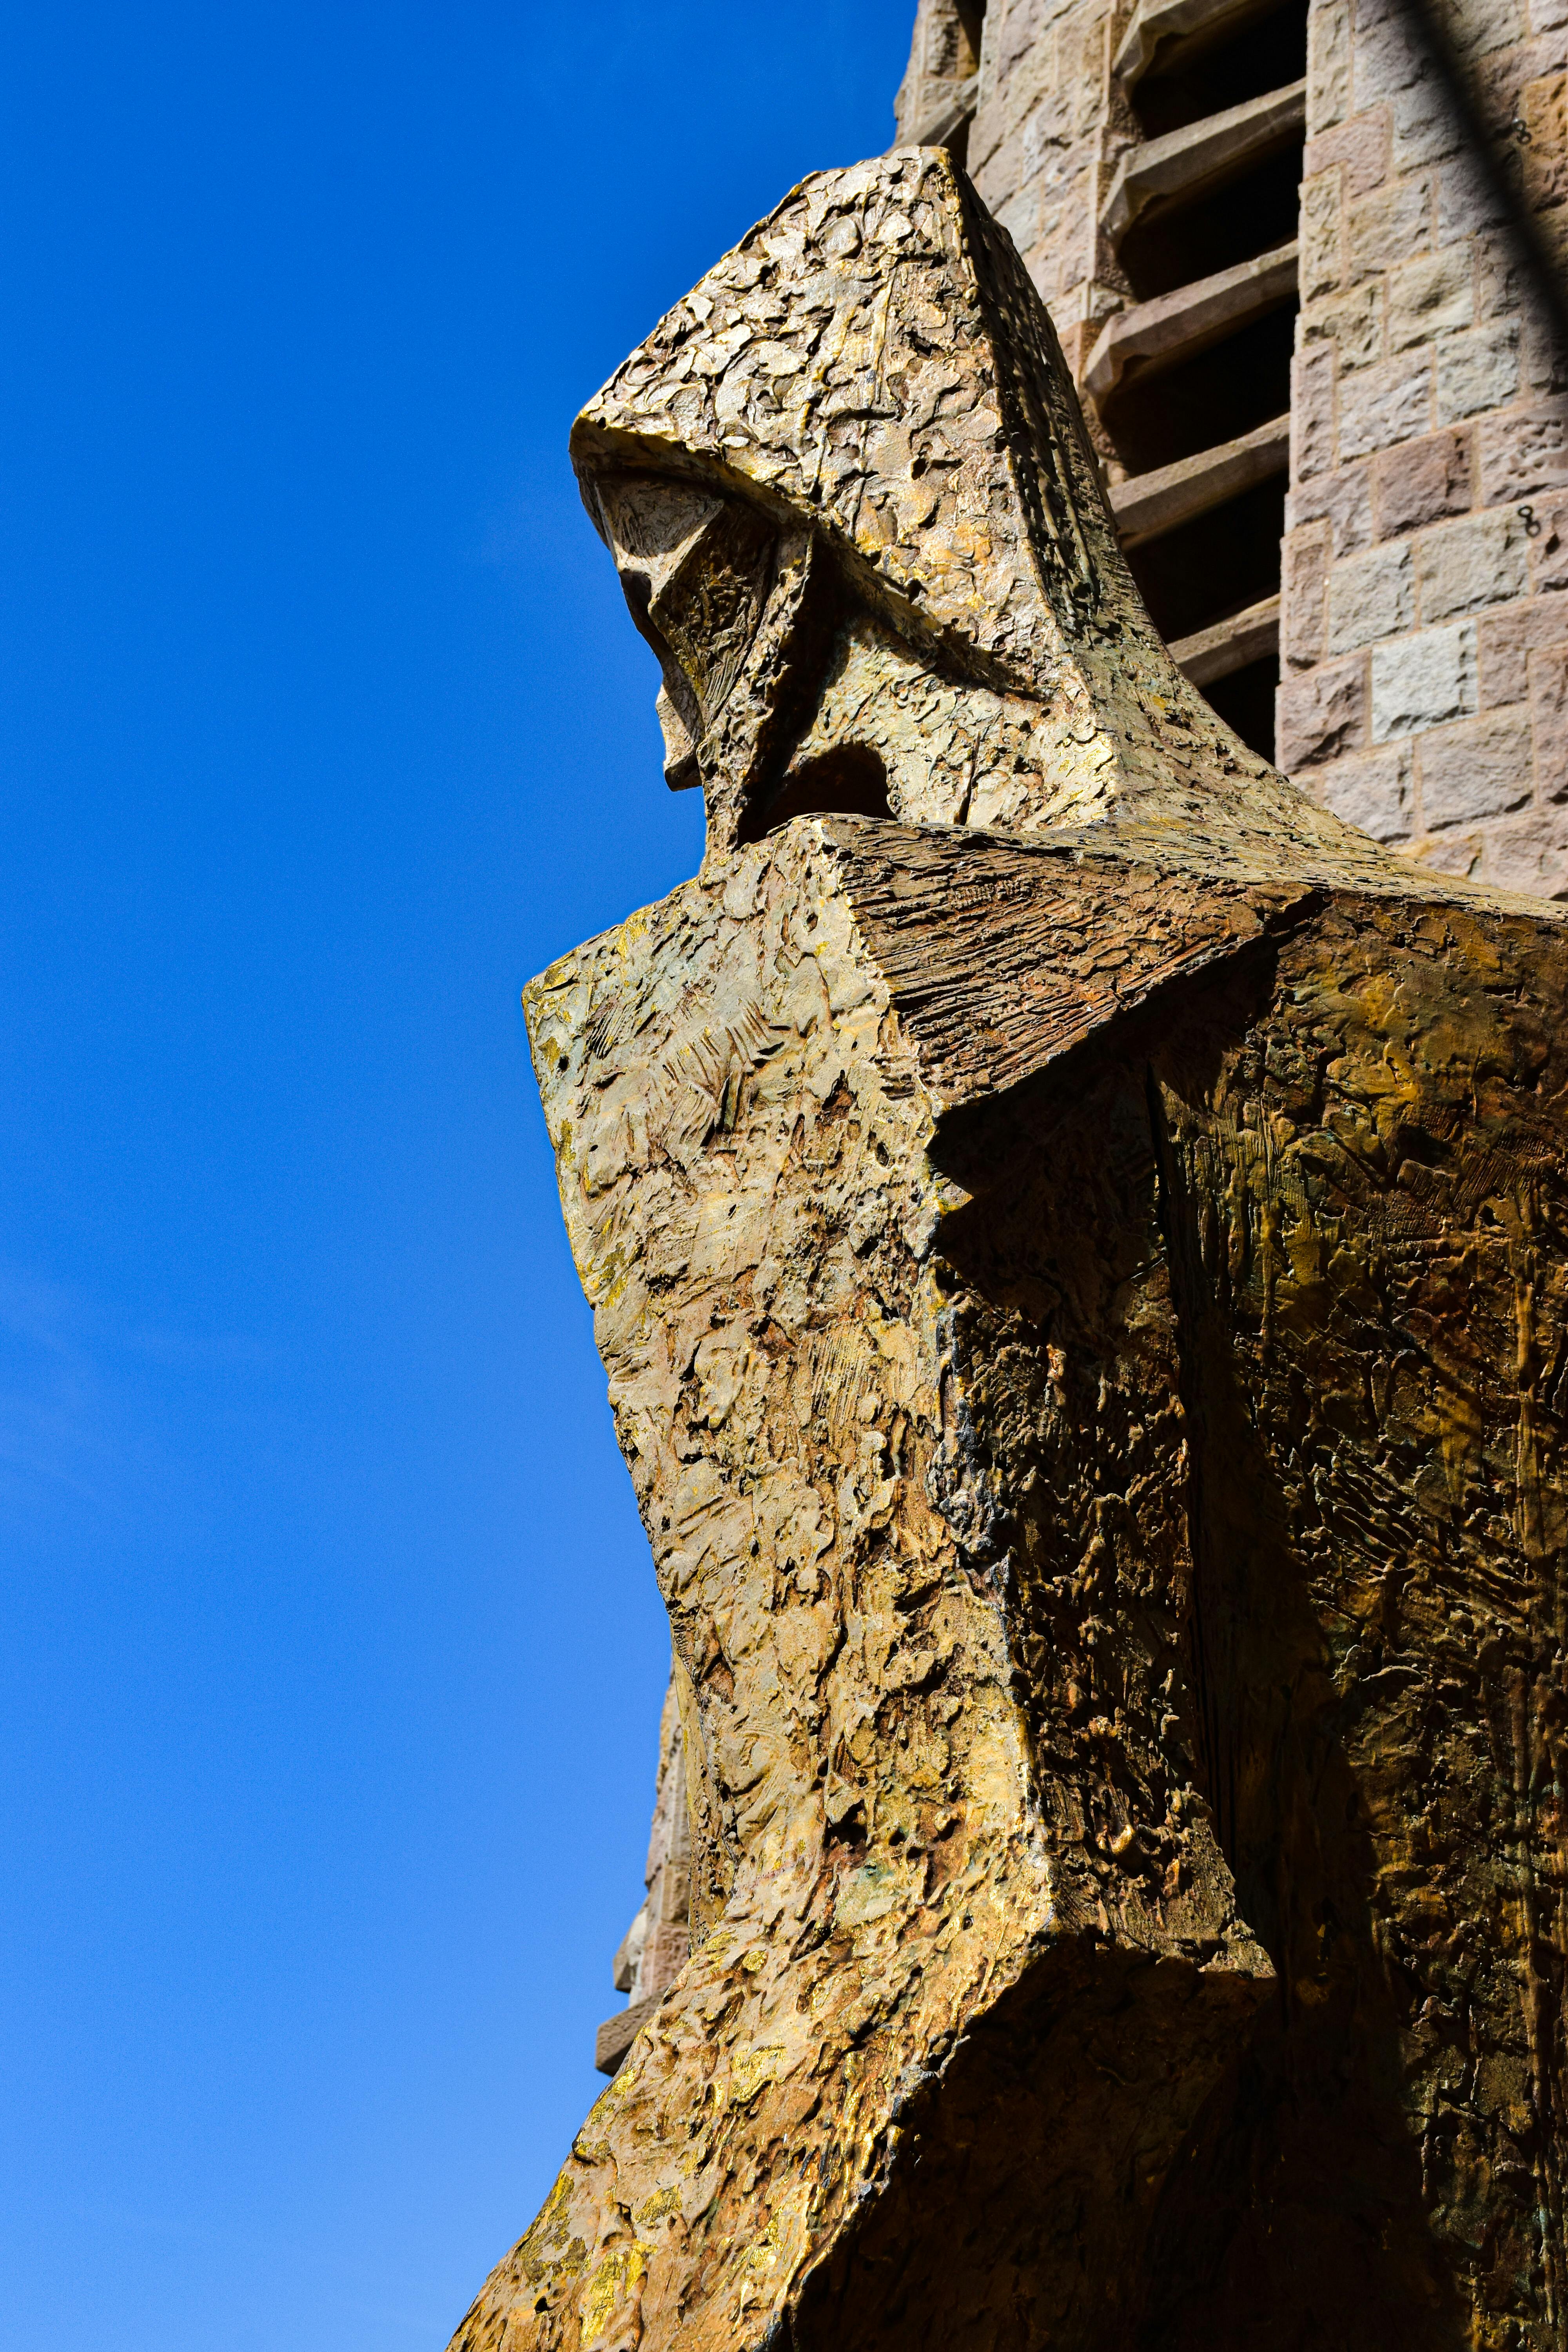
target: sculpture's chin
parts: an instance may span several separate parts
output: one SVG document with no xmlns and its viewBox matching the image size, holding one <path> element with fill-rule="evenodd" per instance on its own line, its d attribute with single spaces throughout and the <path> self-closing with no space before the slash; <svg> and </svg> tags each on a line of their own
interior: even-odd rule
<svg viewBox="0 0 1568 2352">
<path fill-rule="evenodd" d="M 879 754 L 869 746 L 851 742 L 826 751 L 809 760 L 792 766 L 773 795 L 749 810 L 741 828 L 741 841 L 760 839 L 799 815 L 845 814 L 884 819 L 891 817 L 887 772 Z"/>
</svg>

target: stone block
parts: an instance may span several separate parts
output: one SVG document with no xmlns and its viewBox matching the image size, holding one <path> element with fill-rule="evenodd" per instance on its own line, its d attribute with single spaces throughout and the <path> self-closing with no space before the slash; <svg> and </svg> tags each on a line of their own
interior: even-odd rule
<svg viewBox="0 0 1568 2352">
<path fill-rule="evenodd" d="M 1349 206 L 1346 224 L 1345 252 L 1347 274 L 1352 282 L 1379 274 L 1427 250 L 1432 243 L 1432 182 L 1426 174 L 1415 174 L 1394 181 Z"/>
<path fill-rule="evenodd" d="M 1445 21 L 1449 37 L 1462 55 L 1474 59 L 1516 46 L 1526 38 L 1530 28 L 1525 0 L 1465 0 L 1462 7 L 1445 12 Z"/>
<path fill-rule="evenodd" d="M 1542 124 L 1525 121 L 1526 88 L 1560 72 L 1566 59 L 1561 34 L 1529 38 L 1510 48 L 1476 60 L 1470 69 L 1471 93 L 1488 135 L 1509 139 L 1516 169 L 1528 177 L 1529 157 L 1525 150 L 1542 135 Z M 1515 143 L 1512 124 L 1522 120 L 1531 138 Z"/>
<path fill-rule="evenodd" d="M 1473 713 L 1477 709 L 1476 624 L 1468 622 L 1434 629 L 1374 647 L 1372 657 L 1371 731 L 1374 743 L 1417 732 Z"/>
<path fill-rule="evenodd" d="M 1386 104 L 1431 77 L 1430 68 L 1415 40 L 1412 28 L 1401 14 L 1389 9 L 1370 16 L 1358 9 L 1352 48 L 1352 95 L 1354 113 Z"/>
<path fill-rule="evenodd" d="M 1515 315 L 1527 303 L 1529 282 L 1519 251 L 1507 231 L 1492 230 L 1478 234 L 1471 241 L 1476 270 L 1476 311 L 1478 321 Z"/>
<path fill-rule="evenodd" d="M 1536 592 L 1568 589 L 1568 499 L 1546 503 L 1535 514 L 1542 528 L 1529 542 L 1529 557 L 1531 583 Z"/>
<path fill-rule="evenodd" d="M 1277 696 L 1277 761 L 1290 774 L 1336 759 L 1343 753 L 1363 748 L 1366 739 L 1365 660 L 1359 656 L 1323 666 L 1283 678 Z"/>
<path fill-rule="evenodd" d="M 1432 424 L 1433 358 L 1428 351 L 1407 353 L 1353 373 L 1338 387 L 1338 455 L 1344 461 L 1415 438 L 1427 431 Z"/>
<path fill-rule="evenodd" d="M 1335 290 L 1344 271 L 1341 246 L 1341 215 L 1343 173 L 1338 166 L 1303 180 L 1300 195 L 1299 280 L 1300 299 L 1310 304 Z"/>
<path fill-rule="evenodd" d="M 1287 500 L 1287 528 L 1293 529 L 1322 519 L 1330 524 L 1332 555 L 1337 558 L 1353 553 L 1371 543 L 1373 536 L 1370 462 L 1365 461 L 1313 477 L 1294 486 Z"/>
<path fill-rule="evenodd" d="M 1470 326 L 1474 318 L 1474 275 L 1472 249 L 1467 243 L 1414 258 L 1390 272 L 1388 298 L 1388 330 L 1390 352 L 1399 351 L 1427 340 L 1443 331 Z"/>
<path fill-rule="evenodd" d="M 1531 135 L 1521 150 L 1522 192 L 1531 212 L 1542 213 L 1568 200 L 1568 76 L 1561 71 L 1528 81 L 1519 94 L 1516 110 Z"/>
<path fill-rule="evenodd" d="M 1383 355 L 1384 289 L 1380 283 L 1368 283 L 1328 299 L 1310 304 L 1300 314 L 1299 331 L 1302 350 L 1328 342 L 1337 350 L 1341 373 L 1374 364 Z"/>
<path fill-rule="evenodd" d="M 1415 620 L 1414 572 L 1409 541 L 1383 543 L 1334 566 L 1329 575 L 1326 651 L 1331 656 L 1344 654 L 1410 629 Z"/>
<path fill-rule="evenodd" d="M 1568 391 L 1568 351 L 1544 306 L 1531 296 L 1521 303 L 1522 329 L 1522 373 L 1526 386 L 1538 396 L 1557 396 Z M 1545 231 L 1561 223 L 1564 236 L 1561 247 L 1552 247 L 1559 274 L 1568 282 L 1568 206 L 1563 206 L 1544 216 L 1538 225 Z"/>
<path fill-rule="evenodd" d="M 1534 652 L 1568 643 L 1568 608 L 1554 595 L 1536 596 L 1498 613 L 1484 614 L 1478 623 L 1478 663 L 1479 702 L 1481 709 L 1523 701 L 1529 690 L 1528 659 Z"/>
<path fill-rule="evenodd" d="M 1344 121 L 1309 139 L 1304 152 L 1303 174 L 1318 174 L 1337 166 L 1342 170 L 1344 195 L 1352 200 L 1365 194 L 1383 181 L 1387 173 L 1390 124 L 1386 109 Z"/>
<path fill-rule="evenodd" d="M 1417 748 L 1422 822 L 1426 830 L 1436 831 L 1510 813 L 1532 798 L 1533 785 L 1530 719 L 1521 708 L 1480 716 L 1421 736 Z"/>
<path fill-rule="evenodd" d="M 1531 652 L 1527 658 L 1529 707 L 1534 753 L 1534 772 L 1538 794 L 1543 802 L 1557 803 L 1568 799 L 1568 641 Z"/>
<path fill-rule="evenodd" d="M 1291 478 L 1300 481 L 1331 468 L 1334 462 L 1334 415 L 1335 364 L 1332 346 L 1324 346 L 1297 357 L 1292 363 L 1291 434 Z"/>
<path fill-rule="evenodd" d="M 1321 659 L 1324 651 L 1325 616 L 1325 587 L 1331 553 L 1331 527 L 1323 521 L 1289 533 L 1283 541 L 1282 557 L 1280 647 L 1282 660 L 1289 668 L 1308 667 Z"/>
<path fill-rule="evenodd" d="M 1072 128 L 1079 138 L 1094 138 L 1102 119 L 1110 49 L 1111 13 L 1109 9 L 1085 21 L 1076 41 L 1068 41 L 1067 26 L 1063 27 L 1060 46 L 1071 58 L 1066 69 L 1053 62 L 1043 79 L 1046 90 L 1059 89 L 1066 84 L 1077 94 Z"/>
<path fill-rule="evenodd" d="M 1066 147 L 1073 137 L 1075 96 L 1070 73 L 1063 71 L 1059 26 L 1051 31 L 1039 24 L 1026 51 L 1015 54 L 1005 73 L 994 71 L 988 78 L 988 89 L 999 104 L 1009 133 L 1031 117 L 1037 119 L 1042 131 Z M 1016 35 L 1010 13 L 1005 39 L 1009 46 Z"/>
<path fill-rule="evenodd" d="M 1466 332 L 1442 336 L 1437 344 L 1436 393 L 1436 420 L 1440 425 L 1506 405 L 1513 397 L 1519 386 L 1521 332 L 1519 320 L 1498 321 Z"/>
<path fill-rule="evenodd" d="M 1451 515 L 1467 512 L 1472 504 L 1471 434 L 1464 429 L 1429 435 L 1377 454 L 1371 465 L 1377 536 L 1388 537 L 1415 530 Z"/>
<path fill-rule="evenodd" d="M 1479 427 L 1480 502 L 1489 506 L 1528 499 L 1543 492 L 1568 490 L 1568 403 L 1557 400 L 1510 410 L 1484 420 Z"/>
<path fill-rule="evenodd" d="M 1469 879 L 1478 874 L 1485 850 L 1485 835 L 1479 831 L 1466 834 L 1457 832 L 1422 836 L 1405 852 L 1415 863 Z"/>
<path fill-rule="evenodd" d="M 1390 170 L 1403 172 L 1446 160 L 1462 148 L 1464 135 L 1463 125 L 1439 77 L 1429 75 L 1395 96 L 1391 106 Z"/>
<path fill-rule="evenodd" d="M 1506 203 L 1477 157 L 1465 151 L 1444 162 L 1437 174 L 1436 218 L 1436 240 L 1439 247 L 1461 241 L 1480 232 L 1501 226 L 1507 220 Z"/>
<path fill-rule="evenodd" d="M 1479 514 L 1427 531 L 1417 541 L 1415 567 L 1422 624 L 1426 625 L 1511 601 L 1525 594 L 1528 578 L 1524 528 L 1511 509 Z"/>
<path fill-rule="evenodd" d="M 1404 741 L 1365 755 L 1337 760 L 1323 770 L 1316 796 L 1335 814 L 1386 845 L 1408 840 L 1415 830 L 1414 808 L 1413 749 Z"/>
<path fill-rule="evenodd" d="M 1568 811 L 1533 811 L 1514 824 L 1498 827 L 1487 835 L 1485 850 L 1484 879 L 1494 887 L 1559 899 L 1568 895 Z"/>
<path fill-rule="evenodd" d="M 1342 121 L 1351 109 L 1352 40 L 1349 0 L 1328 0 L 1328 4 L 1312 7 L 1309 13 L 1308 34 L 1307 112 L 1309 131 L 1316 133 Z"/>
</svg>

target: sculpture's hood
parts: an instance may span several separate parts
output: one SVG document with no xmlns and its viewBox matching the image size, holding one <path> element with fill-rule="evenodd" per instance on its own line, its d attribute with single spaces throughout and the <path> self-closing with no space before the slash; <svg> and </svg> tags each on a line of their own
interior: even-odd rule
<svg viewBox="0 0 1568 2352">
<path fill-rule="evenodd" d="M 669 312 L 577 418 L 571 450 L 595 523 L 613 546 L 635 616 L 660 654 L 668 687 L 661 701 L 672 783 L 703 782 L 711 853 L 770 827 L 803 755 L 865 747 L 896 782 L 886 814 L 1065 837 L 1114 829 L 1126 850 L 1204 869 L 1498 903 L 1497 895 L 1395 857 L 1310 798 L 1234 734 L 1170 658 L 1121 555 L 1074 390 L 1047 310 L 1015 248 L 945 151 L 911 148 L 804 181 Z M 825 719 L 824 682 L 843 671 L 846 597 L 897 638 L 876 657 L 889 686 L 878 701 L 870 671 L 856 672 L 848 733 Z M 909 780 L 948 761 L 973 779 L 960 798 L 919 791 Z M 923 711 L 910 686 L 910 665 L 927 677 Z M 971 689 L 1008 704 L 977 711 Z"/>
<path fill-rule="evenodd" d="M 994 659 L 1024 691 L 1047 687 L 1066 641 L 1149 625 L 1121 559 L 1052 326 L 1011 243 L 989 218 L 944 151 L 911 149 L 803 182 L 671 310 L 580 415 L 571 445 L 580 471 L 653 464 L 786 504 L 857 554 L 907 614 Z"/>
</svg>

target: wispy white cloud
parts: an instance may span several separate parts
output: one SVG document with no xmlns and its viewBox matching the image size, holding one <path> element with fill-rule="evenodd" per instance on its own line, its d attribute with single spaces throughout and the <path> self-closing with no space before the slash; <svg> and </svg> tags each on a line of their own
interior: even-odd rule
<svg viewBox="0 0 1568 2352">
<path fill-rule="evenodd" d="M 133 1322 L 78 1288 L 0 1257 L 0 1513 L 30 1513 L 68 1503 L 96 1510 L 110 1507 L 152 1471 L 158 1454 L 155 1401 L 149 1392 L 159 1374 L 207 1374 L 266 1367 L 269 1352 L 244 1338 L 195 1334 Z"/>
</svg>

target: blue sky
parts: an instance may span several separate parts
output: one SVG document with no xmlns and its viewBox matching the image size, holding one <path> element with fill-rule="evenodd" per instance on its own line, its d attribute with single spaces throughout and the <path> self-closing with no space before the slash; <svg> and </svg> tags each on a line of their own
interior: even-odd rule
<svg viewBox="0 0 1568 2352">
<path fill-rule="evenodd" d="M 701 812 L 661 784 L 651 667 L 575 495 L 564 446 L 573 413 L 668 304 L 802 173 L 886 145 L 913 0 L 593 6 L 56 4 L 0 18 L 0 2343 L 89 2342 L 97 2352 L 353 2352 L 441 2346 L 488 2268 L 531 2217 L 593 2095 L 592 2028 L 614 2003 L 607 1959 L 637 1898 L 665 1649 L 663 1623 L 563 1236 L 516 1003 L 526 977 L 695 867 Z"/>
</svg>

